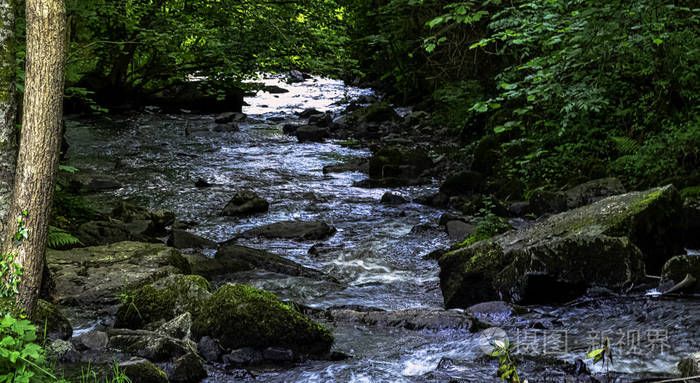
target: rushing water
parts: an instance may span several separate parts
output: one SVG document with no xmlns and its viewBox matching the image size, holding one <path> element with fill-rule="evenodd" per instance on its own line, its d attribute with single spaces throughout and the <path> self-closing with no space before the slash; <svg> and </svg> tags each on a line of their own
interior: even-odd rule
<svg viewBox="0 0 700 383">
<path fill-rule="evenodd" d="M 355 304 L 391 310 L 410 308 L 438 308 L 442 306 L 437 262 L 423 259 L 426 253 L 449 244 L 445 234 L 429 227 L 411 231 L 417 225 L 436 222 L 442 211 L 416 204 L 389 206 L 378 203 L 386 189 L 364 189 L 351 186 L 366 176 L 360 173 L 322 174 L 323 167 L 349 158 L 370 156 L 368 150 L 344 148 L 336 142 L 302 144 L 282 133 L 282 124 L 299 120 L 295 113 L 311 106 L 321 111 L 339 111 L 343 102 L 371 91 L 347 87 L 337 81 L 318 79 L 299 84 L 284 84 L 271 78 L 264 82 L 291 90 L 278 96 L 262 92 L 246 101 L 252 104 L 244 109 L 250 119 L 236 133 L 210 132 L 201 128 L 213 122 L 213 117 L 188 114 L 165 114 L 156 110 L 114 117 L 112 123 L 70 122 L 68 132 L 70 165 L 112 174 L 125 186 L 112 194 L 127 198 L 137 197 L 152 208 L 175 210 L 180 220 L 198 222 L 193 231 L 216 241 L 224 241 L 253 226 L 289 219 L 323 220 L 335 226 L 339 232 L 322 244 L 325 251 L 313 256 L 307 252 L 315 242 L 260 239 L 239 240 L 241 244 L 278 253 L 309 267 L 322 270 L 337 279 L 339 283 L 266 273 L 242 273 L 237 280 L 269 290 L 281 297 L 318 308 Z M 647 297 L 620 297 L 582 300 L 568 306 L 535 308 L 531 312 L 514 317 L 489 318 L 530 354 L 551 355 L 571 362 L 584 355 L 594 339 L 609 336 L 617 341 L 620 354 L 612 370 L 633 376 L 670 375 L 679 358 L 695 350 L 700 337 L 699 302 Z M 291 367 L 261 368 L 249 372 L 213 370 L 208 381 L 250 380 L 304 382 L 441 382 L 453 379 L 476 382 L 497 381 L 494 377 L 495 366 L 479 347 L 479 335 L 460 330 L 440 331 L 411 331 L 400 329 L 343 325 L 333 328 L 337 348 L 353 357 L 341 362 L 309 361 Z M 237 190 L 252 189 L 272 203 L 268 213 L 246 218 L 220 217 L 218 213 Z M 438 185 L 393 189 L 409 197 L 435 191 Z M 549 374 L 525 363 L 523 369 L 539 377 Z M 215 186 L 201 190 L 193 186 L 201 178 Z"/>
</svg>

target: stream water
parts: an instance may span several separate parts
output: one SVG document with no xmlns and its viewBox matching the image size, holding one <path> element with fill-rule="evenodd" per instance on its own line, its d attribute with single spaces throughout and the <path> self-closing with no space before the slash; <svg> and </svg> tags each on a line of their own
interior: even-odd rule
<svg viewBox="0 0 700 383">
<path fill-rule="evenodd" d="M 198 222 L 193 231 L 214 241 L 224 241 L 251 227 L 287 219 L 323 220 L 335 226 L 339 232 L 323 243 L 323 251 L 310 255 L 308 249 L 317 242 L 259 239 L 240 239 L 241 244 L 274 252 L 335 277 L 339 283 L 266 273 L 244 273 L 236 280 L 272 291 L 280 297 L 318 308 L 355 304 L 390 310 L 443 307 L 436 262 L 423 257 L 436 248 L 449 246 L 447 235 L 427 224 L 435 224 L 443 211 L 417 204 L 381 205 L 380 198 L 388 189 L 364 189 L 351 186 L 367 176 L 360 173 L 323 174 L 323 167 L 354 157 L 369 157 L 369 150 L 346 148 L 333 141 L 325 143 L 298 143 L 296 138 L 282 134 L 282 124 L 299 120 L 295 113 L 311 106 L 321 111 L 341 111 L 342 102 L 371 92 L 345 86 L 341 82 L 317 78 L 300 84 L 285 84 L 271 78 L 264 81 L 269 85 L 278 85 L 291 91 L 280 96 L 261 92 L 247 99 L 249 122 L 242 124 L 240 133 L 210 132 L 200 128 L 213 122 L 213 117 L 189 114 L 165 114 L 155 109 L 112 117 L 112 123 L 73 121 L 68 124 L 69 157 L 71 165 L 114 175 L 125 187 L 111 193 L 124 198 L 136 198 L 151 208 L 174 210 L 180 220 Z M 697 301 L 639 296 L 607 298 L 585 298 L 566 306 L 551 307 L 539 306 L 522 315 L 489 318 L 529 355 L 550 356 L 571 362 L 583 357 L 592 344 L 608 335 L 616 345 L 617 358 L 611 370 L 625 374 L 617 381 L 631 381 L 639 377 L 671 375 L 679 359 L 697 350 L 700 337 L 700 305 Z M 239 380 L 306 382 L 444 382 L 448 381 L 495 382 L 495 362 L 486 357 L 479 345 L 479 334 L 461 330 L 439 331 L 411 331 L 402 329 L 340 325 L 333 328 L 336 349 L 353 356 L 343 362 L 309 361 L 292 366 L 238 371 L 211 370 L 208 382 Z M 237 190 L 251 189 L 272 203 L 268 213 L 246 218 L 220 217 L 218 213 Z M 524 374 L 557 382 L 557 374 L 535 363 L 523 363 Z M 391 190 L 412 197 L 437 190 L 437 184 Z M 199 178 L 215 185 L 205 189 L 194 187 Z"/>
</svg>

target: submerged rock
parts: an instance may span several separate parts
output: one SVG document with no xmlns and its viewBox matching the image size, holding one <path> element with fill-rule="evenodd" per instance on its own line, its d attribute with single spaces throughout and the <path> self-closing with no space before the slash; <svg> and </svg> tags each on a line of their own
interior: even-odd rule
<svg viewBox="0 0 700 383">
<path fill-rule="evenodd" d="M 336 232 L 335 228 L 322 221 L 303 221 L 293 220 L 291 221 L 283 221 L 270 224 L 248 230 L 240 234 L 241 237 L 252 237 L 281 238 L 307 240 L 322 240 L 332 235 Z"/>
<path fill-rule="evenodd" d="M 271 293 L 241 284 L 226 284 L 218 289 L 205 304 L 202 311 L 195 321 L 194 330 L 197 335 L 208 335 L 219 340 L 220 344 L 224 347 L 232 349 L 247 347 L 262 349 L 269 347 L 279 347 L 288 348 L 303 354 L 318 354 L 328 352 L 333 341 L 333 337 L 325 327 L 312 321 L 294 308 L 282 302 Z"/>
<path fill-rule="evenodd" d="M 336 322 L 347 322 L 358 323 L 369 326 L 392 327 L 398 327 L 410 330 L 424 330 L 464 329 L 471 330 L 473 322 L 468 315 L 460 311 L 456 311 L 433 309 L 413 309 L 393 311 L 358 311 L 351 309 L 329 309 L 326 313 L 330 320 Z"/>
<path fill-rule="evenodd" d="M 636 192 L 610 197 L 587 206 L 553 216 L 546 220 L 523 229 L 509 232 L 445 254 L 439 261 L 441 285 L 446 307 L 466 307 L 472 304 L 490 300 L 501 300 L 529 303 L 567 300 L 583 293 L 587 286 L 594 285 L 617 289 L 643 278 L 645 271 L 658 272 L 663 264 L 679 247 L 678 235 L 683 231 L 679 229 L 680 197 L 673 185 L 641 192 Z"/>
<path fill-rule="evenodd" d="M 249 215 L 251 214 L 267 212 L 269 208 L 269 202 L 260 197 L 257 193 L 250 191 L 239 191 L 234 196 L 227 204 L 224 208 L 221 214 L 227 216 Z"/>
<path fill-rule="evenodd" d="M 140 288 L 129 294 L 117 312 L 115 327 L 140 328 L 146 324 L 161 320 L 169 320 L 188 311 L 196 316 L 202 310 L 202 304 L 210 295 L 208 281 L 201 276 L 177 274 L 164 278 Z"/>
<path fill-rule="evenodd" d="M 178 251 L 162 244 L 131 242 L 120 242 L 111 245 L 72 249 L 63 251 L 47 250 L 46 259 L 56 285 L 55 292 L 55 300 L 63 305 L 78 307 L 82 309 L 119 303 L 119 294 L 130 289 L 134 289 L 169 275 L 190 272 L 191 268 L 189 262 L 180 255 Z"/>
</svg>

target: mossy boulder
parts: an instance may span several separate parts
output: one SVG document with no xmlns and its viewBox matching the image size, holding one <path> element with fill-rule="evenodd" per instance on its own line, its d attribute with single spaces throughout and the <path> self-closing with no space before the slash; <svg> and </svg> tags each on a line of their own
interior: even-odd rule
<svg viewBox="0 0 700 383">
<path fill-rule="evenodd" d="M 210 295 L 210 287 L 208 281 L 199 275 L 173 275 L 144 286 L 123 298 L 124 301 L 117 313 L 115 327 L 140 328 L 147 324 L 161 320 L 170 320 L 183 313 L 190 312 L 195 316 L 201 311 L 203 303 Z"/>
<path fill-rule="evenodd" d="M 375 123 L 379 124 L 386 121 L 398 121 L 400 117 L 389 103 L 383 102 L 379 102 L 368 106 L 360 108 L 354 111 L 351 115 L 351 119 L 355 122 L 359 124 Z"/>
<path fill-rule="evenodd" d="M 52 303 L 39 299 L 37 303 L 35 310 L 32 316 L 32 322 L 37 328 L 37 335 L 42 339 L 45 331 L 47 340 L 54 340 L 58 339 L 67 340 L 71 338 L 73 331 L 72 327 L 69 321 L 61 311 Z"/>
<path fill-rule="evenodd" d="M 160 244 L 133 242 L 120 242 L 111 245 L 80 248 L 62 251 L 47 250 L 47 263 L 55 283 L 55 301 L 61 305 L 74 307 L 78 310 L 85 310 L 119 303 L 119 293 L 132 290 L 172 274 L 191 274 L 191 267 L 188 261 L 175 249 Z"/>
<path fill-rule="evenodd" d="M 618 289 L 643 277 L 645 272 L 659 272 L 664 262 L 680 249 L 682 231 L 680 195 L 672 185 L 641 192 L 636 192 L 610 197 L 580 208 L 552 216 L 546 220 L 521 230 L 511 231 L 445 254 L 439 261 L 441 285 L 446 307 L 467 307 L 472 304 L 495 299 L 526 303 L 563 300 L 582 294 L 587 286 L 597 285 Z M 557 294 L 567 291 L 572 294 Z"/>
<path fill-rule="evenodd" d="M 129 378 L 132 383 L 167 383 L 168 379 L 166 373 L 151 362 L 147 360 L 139 358 L 135 358 L 118 364 L 120 369 Z"/>
<path fill-rule="evenodd" d="M 208 335 L 219 340 L 220 344 L 224 347 L 232 349 L 247 347 L 262 349 L 269 347 L 284 347 L 303 354 L 318 354 L 327 352 L 334 341 L 331 333 L 323 326 L 312 321 L 291 306 L 284 303 L 271 293 L 241 284 L 226 284 L 218 289 L 205 304 L 194 323 L 194 333 L 198 336 Z"/>
</svg>

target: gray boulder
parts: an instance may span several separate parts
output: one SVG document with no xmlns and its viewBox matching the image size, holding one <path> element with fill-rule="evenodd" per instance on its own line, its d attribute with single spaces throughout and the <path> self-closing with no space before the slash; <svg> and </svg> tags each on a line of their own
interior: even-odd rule
<svg viewBox="0 0 700 383">
<path fill-rule="evenodd" d="M 270 224 L 248 230 L 239 235 L 242 237 L 253 237 L 280 238 L 304 240 L 321 240 L 329 237 L 336 232 L 335 228 L 321 221 L 303 221 L 293 220 L 291 221 L 283 221 Z"/>
<path fill-rule="evenodd" d="M 673 185 L 641 192 L 636 192 L 610 197 L 580 208 L 556 215 L 521 230 L 511 231 L 448 253 L 439 259 L 441 285 L 446 307 L 467 307 L 475 303 L 494 300 L 529 303 L 561 301 L 583 294 L 587 286 L 595 285 L 615 289 L 620 289 L 643 278 L 645 271 L 659 272 L 663 263 L 679 250 L 681 232 L 679 218 L 681 206 L 680 197 Z"/>
<path fill-rule="evenodd" d="M 191 269 L 189 262 L 181 256 L 178 251 L 163 244 L 132 242 L 119 242 L 112 245 L 70 249 L 63 251 L 47 250 L 46 260 L 55 282 L 55 300 L 61 304 L 75 307 L 78 311 L 96 307 L 119 304 L 119 294 L 128 291 L 172 274 L 189 273 Z"/>
<path fill-rule="evenodd" d="M 225 216 L 230 216 L 251 215 L 251 214 L 267 212 L 269 208 L 269 203 L 254 192 L 250 191 L 239 191 L 234 196 L 227 204 L 224 208 L 221 214 Z"/>
<path fill-rule="evenodd" d="M 327 128 L 318 126 L 310 125 L 303 125 L 296 128 L 295 134 L 299 142 L 321 142 L 325 139 L 329 137 L 329 133 Z"/>
<path fill-rule="evenodd" d="M 213 249 L 218 246 L 216 242 L 210 240 L 184 230 L 178 229 L 173 229 L 167 243 L 168 245 L 178 249 Z"/>
</svg>

